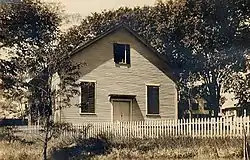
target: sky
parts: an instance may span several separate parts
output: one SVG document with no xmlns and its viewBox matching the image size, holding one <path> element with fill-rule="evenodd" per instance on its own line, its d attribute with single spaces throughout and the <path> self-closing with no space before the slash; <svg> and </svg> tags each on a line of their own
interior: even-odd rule
<svg viewBox="0 0 250 160">
<path fill-rule="evenodd" d="M 73 25 L 77 25 L 79 24 L 81 19 L 89 15 L 94 12 L 100 12 L 104 10 L 116 9 L 120 7 L 133 7 L 137 6 L 154 5 L 154 4 L 156 0 L 44 0 L 42 1 L 56 3 L 61 3 L 64 8 L 65 12 L 65 14 L 72 15 L 77 15 L 76 18 L 69 19 L 69 22 L 62 25 L 61 29 L 64 31 L 66 30 Z"/>
<path fill-rule="evenodd" d="M 136 6 L 153 5 L 155 2 L 155 0 L 46 0 L 44 1 L 51 2 L 58 2 L 62 3 L 65 7 L 65 11 L 68 13 L 74 14 L 78 13 L 83 16 L 87 16 L 88 15 L 92 12 L 97 12 L 101 11 L 105 9 L 114 9 L 118 8 L 122 6 L 132 7 Z"/>
</svg>

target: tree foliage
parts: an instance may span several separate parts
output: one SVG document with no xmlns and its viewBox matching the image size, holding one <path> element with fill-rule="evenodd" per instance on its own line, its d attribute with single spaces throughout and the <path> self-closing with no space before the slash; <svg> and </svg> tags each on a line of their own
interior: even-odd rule
<svg viewBox="0 0 250 160">
<path fill-rule="evenodd" d="M 58 9 L 52 8 L 54 7 L 40 1 L 28 0 L 21 1 L 10 3 L 1 3 L 0 8 L 0 39 L 1 47 L 12 47 L 16 45 L 21 45 L 24 43 L 35 45 L 42 45 L 55 38 L 54 32 L 58 30 L 59 23 L 61 22 L 60 16 L 58 16 Z"/>
<path fill-rule="evenodd" d="M 236 101 L 237 99 L 236 107 L 240 107 L 240 115 L 243 115 L 244 112 L 242 111 L 246 110 L 248 115 L 250 114 L 249 110 L 250 98 L 250 75 L 249 71 L 250 71 L 249 55 L 247 56 L 246 57 L 247 61 L 246 62 L 246 72 L 240 72 L 233 75 L 233 78 L 226 81 L 227 91 L 233 93 L 235 96 Z"/>
<path fill-rule="evenodd" d="M 6 57 L 17 56 L 21 57 L 21 56 L 25 55 L 27 61 L 31 56 L 27 51 L 29 47 L 41 47 L 54 39 L 57 31 L 58 33 L 58 26 L 61 20 L 57 9 L 39 1 L 29 0 L 24 0 L 11 3 L 4 2 L 0 4 L 0 49 L 7 48 L 10 50 L 6 50 L 0 51 L 4 54 L 10 55 Z M 16 72 L 20 72 L 21 67 L 14 63 L 19 60 L 12 61 L 13 59 L 8 61 L 0 59 L 1 64 L 0 67 L 1 78 L 5 84 L 4 88 L 8 88 L 13 87 L 15 82 L 13 77 L 18 76 Z M 24 62 L 23 66 L 27 64 Z M 20 62 L 23 63 L 23 61 Z"/>
<path fill-rule="evenodd" d="M 185 46 L 191 50 L 191 57 L 188 64 L 193 68 L 189 68 L 190 72 L 193 77 L 192 82 L 201 81 L 203 84 L 200 89 L 214 111 L 216 116 L 219 111 L 221 95 L 225 82 L 236 72 L 243 71 L 245 62 L 244 61 L 244 51 L 248 47 L 244 45 L 246 39 L 243 37 L 242 28 L 245 28 L 250 25 L 244 22 L 249 19 L 250 12 L 249 7 L 249 1 L 227 1 L 206 0 L 202 1 L 188 1 L 187 6 L 190 17 L 185 20 L 185 37 L 183 40 Z"/>
<path fill-rule="evenodd" d="M 2 72 L 1 78 L 4 83 L 4 92 L 6 97 L 19 97 L 24 95 L 32 105 L 28 109 L 30 114 L 33 108 L 38 112 L 45 131 L 44 140 L 44 159 L 47 159 L 47 146 L 49 139 L 50 141 L 49 135 L 52 119 L 52 110 L 59 109 L 62 107 L 68 107 L 72 106 L 69 102 L 71 97 L 77 94 L 78 92 L 76 80 L 79 75 L 78 70 L 81 64 L 73 64 L 71 61 L 67 52 L 60 52 L 58 48 L 60 48 L 58 43 L 60 34 L 59 26 L 61 21 L 61 17 L 59 8 L 55 6 L 51 6 L 38 0 L 25 0 L 18 3 L 13 3 L 1 5 L 0 16 L 0 22 L 1 47 L 8 47 L 13 54 L 8 60 L 2 60 L 0 71 Z M 55 73 L 58 73 L 60 78 L 60 82 L 57 89 L 53 90 L 52 87 L 52 78 Z M 57 99 L 61 106 L 53 109 L 53 101 Z M 56 98 L 60 96 L 60 99 Z"/>
</svg>

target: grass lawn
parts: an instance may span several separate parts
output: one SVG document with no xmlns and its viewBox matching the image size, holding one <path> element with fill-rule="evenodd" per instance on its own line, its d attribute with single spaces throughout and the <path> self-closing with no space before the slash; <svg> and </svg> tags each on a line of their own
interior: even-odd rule
<svg viewBox="0 0 250 160">
<path fill-rule="evenodd" d="M 60 160 L 75 159 L 109 160 L 126 159 L 150 160 L 151 159 L 158 160 L 171 159 L 198 160 L 203 159 L 207 160 L 214 159 L 218 159 L 222 160 L 227 159 L 242 159 L 242 139 L 219 138 L 213 139 L 202 139 L 198 138 L 194 139 L 189 137 L 183 138 L 172 138 L 168 137 L 155 139 L 121 139 L 123 138 L 115 139 L 108 139 L 104 137 L 100 138 L 83 139 L 79 138 L 74 138 L 54 139 L 49 144 L 49 151 L 50 159 Z M 12 141 L 11 142 L 4 140 L 0 141 L 0 160 L 37 160 L 42 159 L 42 141 L 27 139 Z"/>
</svg>

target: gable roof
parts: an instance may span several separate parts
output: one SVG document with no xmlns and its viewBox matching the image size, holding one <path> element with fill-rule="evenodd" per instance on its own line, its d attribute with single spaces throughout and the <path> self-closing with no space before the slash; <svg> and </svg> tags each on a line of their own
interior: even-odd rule
<svg viewBox="0 0 250 160">
<path fill-rule="evenodd" d="M 164 63 L 164 67 L 167 74 L 175 83 L 177 81 L 177 77 L 175 76 L 174 75 L 171 69 L 168 64 L 168 62 L 165 56 L 159 53 L 155 48 L 151 46 L 149 42 L 144 39 L 139 35 L 131 28 L 127 25 L 123 23 L 121 23 L 119 24 L 94 38 L 91 40 L 85 43 L 78 45 L 77 48 L 72 50 L 69 55 L 72 56 L 76 54 L 82 50 L 83 50 L 98 41 L 112 33 L 118 30 L 119 29 L 123 28 L 127 31 L 143 44 L 157 57 Z"/>
</svg>

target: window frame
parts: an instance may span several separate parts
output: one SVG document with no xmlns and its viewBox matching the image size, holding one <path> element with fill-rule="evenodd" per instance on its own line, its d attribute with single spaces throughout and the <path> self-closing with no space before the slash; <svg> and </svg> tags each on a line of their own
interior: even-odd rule
<svg viewBox="0 0 250 160">
<path fill-rule="evenodd" d="M 158 84 L 149 83 L 145 84 L 145 97 L 146 111 L 146 116 L 152 116 L 150 115 L 155 116 L 159 116 L 161 112 L 160 107 L 160 86 L 162 85 Z M 157 87 L 159 88 L 159 97 L 158 95 L 159 101 L 159 110 L 158 108 L 159 112 L 158 114 L 152 114 L 148 113 L 148 95 L 147 97 L 148 86 Z"/>
<path fill-rule="evenodd" d="M 113 42 L 113 55 L 116 54 L 115 53 L 114 46 L 115 44 L 124 45 L 125 47 L 125 52 L 124 55 L 125 53 L 124 58 L 125 56 L 125 62 L 120 62 L 116 63 L 116 61 L 115 64 L 116 65 L 130 66 L 131 64 L 131 44 L 124 42 Z M 126 48 L 127 44 L 129 47 L 130 53 L 129 57 L 130 61 L 130 63 L 127 62 L 127 55 Z M 114 56 L 113 57 L 115 62 L 115 59 L 115 57 Z"/>
<path fill-rule="evenodd" d="M 79 106 L 79 114 L 82 115 L 96 115 L 96 107 L 97 93 L 97 81 L 95 80 L 79 80 L 79 86 L 80 84 L 79 89 L 80 93 L 79 98 L 79 104 L 78 102 Z M 94 83 L 95 87 L 94 103 L 94 110 L 93 114 L 92 112 L 82 112 L 81 107 L 81 83 L 83 82 Z"/>
</svg>

